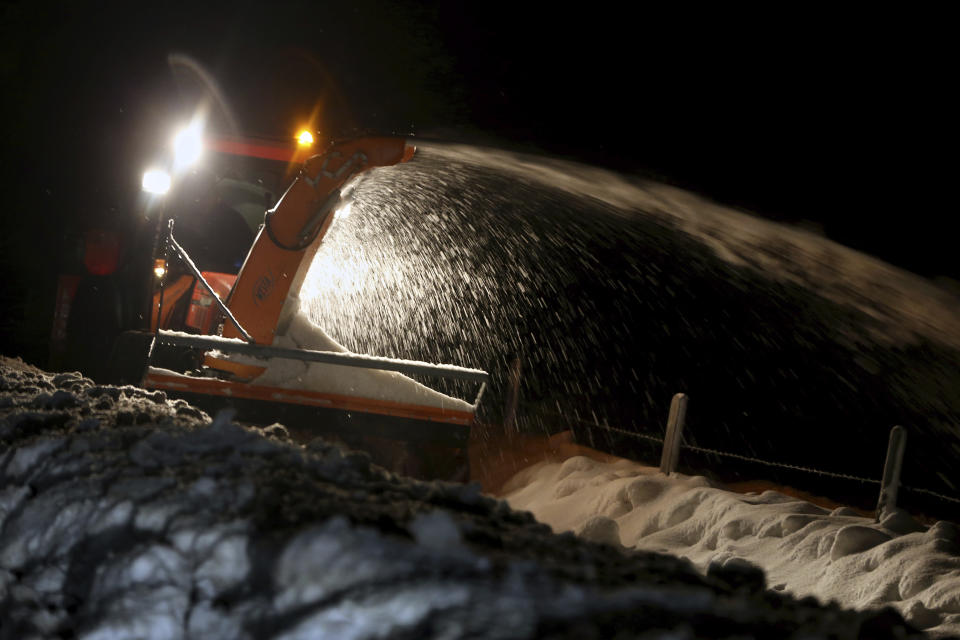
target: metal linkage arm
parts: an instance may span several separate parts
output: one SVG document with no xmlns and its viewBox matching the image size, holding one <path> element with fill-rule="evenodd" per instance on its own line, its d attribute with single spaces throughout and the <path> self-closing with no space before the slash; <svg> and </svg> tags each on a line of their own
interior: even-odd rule
<svg viewBox="0 0 960 640">
<path fill-rule="evenodd" d="M 234 325 L 245 340 L 252 345 L 255 341 L 250 335 L 241 325 L 229 309 L 205 279 L 186 251 L 175 239 L 173 235 L 174 220 L 169 220 L 168 235 L 168 240 L 169 244 L 175 251 L 181 260 L 187 267 L 195 278 L 200 282 L 209 294 L 213 297 L 220 309 Z"/>
</svg>

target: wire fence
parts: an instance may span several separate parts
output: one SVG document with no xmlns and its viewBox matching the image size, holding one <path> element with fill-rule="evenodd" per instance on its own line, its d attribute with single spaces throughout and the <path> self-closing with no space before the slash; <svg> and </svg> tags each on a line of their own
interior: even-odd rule
<svg viewBox="0 0 960 640">
<path fill-rule="evenodd" d="M 928 489 L 911 487 L 907 485 L 901 485 L 900 489 L 904 489 L 910 492 L 917 493 L 931 496 L 939 499 L 945 501 L 960 505 L 960 498 L 950 496 L 937 492 Z"/>
<path fill-rule="evenodd" d="M 682 444 L 681 448 L 704 453 L 716 455 L 753 463 L 807 473 L 871 484 L 881 485 L 881 480 L 830 471 L 786 463 L 766 460 L 754 457 L 686 444 Z"/>
<path fill-rule="evenodd" d="M 756 457 L 710 448 L 688 444 L 681 442 L 679 448 L 705 454 L 719 456 L 746 462 L 794 471 L 867 484 L 883 486 L 882 480 L 787 463 L 768 460 Z M 571 418 L 570 416 L 552 412 L 548 414 L 592 428 L 633 438 L 665 445 L 666 439 L 601 423 L 596 420 L 585 420 L 579 417 Z M 900 484 L 899 489 L 918 494 L 926 495 L 947 502 L 960 505 L 960 498 L 924 488 L 918 488 Z"/>
</svg>

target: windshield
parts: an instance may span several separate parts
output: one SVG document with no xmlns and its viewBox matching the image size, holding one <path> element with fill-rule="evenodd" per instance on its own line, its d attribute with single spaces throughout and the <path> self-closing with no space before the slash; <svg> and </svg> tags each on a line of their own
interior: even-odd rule
<svg viewBox="0 0 960 640">
<path fill-rule="evenodd" d="M 216 153 L 210 158 L 208 166 L 215 179 L 215 191 L 219 200 L 239 213 L 252 231 L 256 231 L 263 222 L 265 211 L 274 206 L 290 180 L 287 163 L 230 154 Z"/>
</svg>

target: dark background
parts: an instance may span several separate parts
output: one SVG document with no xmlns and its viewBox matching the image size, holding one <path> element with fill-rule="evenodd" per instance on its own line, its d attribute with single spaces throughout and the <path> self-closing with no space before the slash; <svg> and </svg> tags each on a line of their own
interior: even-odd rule
<svg viewBox="0 0 960 640">
<path fill-rule="evenodd" d="M 44 364 L 57 273 L 73 246 L 64 238 L 84 228 L 121 223 L 132 211 L 142 171 L 166 142 L 174 125 L 191 114 L 200 94 L 183 64 L 170 64 L 170 54 L 186 55 L 215 77 L 242 131 L 288 137 L 310 116 L 322 134 L 332 137 L 367 132 L 392 133 L 501 146 L 569 158 L 635 175 L 656 177 L 771 218 L 808 225 L 839 241 L 926 276 L 960 278 L 951 229 L 957 206 L 943 195 L 953 179 L 956 101 L 952 96 L 944 15 L 826 11 L 804 12 L 624 9 L 613 3 L 578 4 L 566 9 L 531 3 L 357 2 L 173 3 L 152 7 L 118 3 L 9 3 L 2 8 L 3 158 L 4 197 L 0 245 L 3 285 L 2 352 Z"/>
</svg>

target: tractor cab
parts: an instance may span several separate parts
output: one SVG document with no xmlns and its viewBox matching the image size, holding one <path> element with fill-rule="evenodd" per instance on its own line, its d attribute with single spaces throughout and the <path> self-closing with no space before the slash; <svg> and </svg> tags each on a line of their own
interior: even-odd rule
<svg viewBox="0 0 960 640">
<path fill-rule="evenodd" d="M 144 173 L 139 201 L 126 225 L 86 230 L 79 237 L 80 262 L 60 273 L 50 349 L 50 365 L 59 369 L 77 369 L 94 378 L 119 383 L 103 355 L 115 350 L 118 337 L 127 331 L 154 332 L 159 328 L 197 334 L 214 334 L 220 318 L 212 296 L 177 260 L 167 260 L 162 242 L 168 221 L 173 219 L 176 238 L 189 253 L 213 290 L 225 299 L 270 207 L 274 206 L 295 175 L 297 167 L 312 151 L 309 145 L 290 140 L 205 135 L 191 142 L 196 157 L 187 162 L 178 157 L 185 142 L 177 138 L 178 149 L 166 166 L 150 168 Z M 159 311 L 160 284 L 165 280 L 163 310 Z"/>
</svg>

